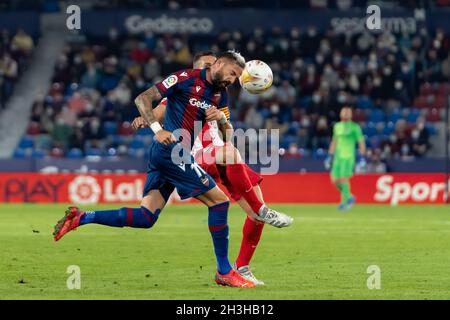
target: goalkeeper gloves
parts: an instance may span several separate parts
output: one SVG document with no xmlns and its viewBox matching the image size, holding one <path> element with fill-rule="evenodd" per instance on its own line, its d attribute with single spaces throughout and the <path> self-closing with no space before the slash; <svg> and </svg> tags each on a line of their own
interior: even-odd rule
<svg viewBox="0 0 450 320">
<path fill-rule="evenodd" d="M 329 171 L 331 168 L 332 163 L 333 159 L 333 155 L 328 155 L 326 159 L 324 161 L 324 165 L 325 169 Z"/>
</svg>

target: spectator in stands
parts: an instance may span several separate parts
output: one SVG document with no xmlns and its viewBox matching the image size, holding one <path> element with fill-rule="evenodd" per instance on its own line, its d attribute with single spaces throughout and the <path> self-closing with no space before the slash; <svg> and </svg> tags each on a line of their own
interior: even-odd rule
<svg viewBox="0 0 450 320">
<path fill-rule="evenodd" d="M 430 148 L 430 131 L 418 124 L 413 129 L 404 121 L 413 107 L 424 82 L 430 80 L 446 82 L 450 73 L 449 37 L 439 30 L 432 36 L 433 42 L 425 41 L 428 35 L 420 29 L 417 33 L 396 35 L 386 32 L 380 35 L 365 32 L 353 35 L 350 40 L 331 29 L 321 33 L 313 26 L 302 30 L 296 27 L 285 31 L 277 27 L 267 31 L 257 27 L 249 36 L 235 30 L 221 32 L 214 40 L 191 35 L 188 42 L 183 35 L 157 34 L 149 32 L 131 37 L 124 37 L 115 30 L 111 30 L 110 36 L 99 45 L 97 41 L 68 44 L 55 68 L 54 83 L 44 103 L 37 104 L 31 120 L 40 124 L 42 132 L 51 132 L 50 123 L 60 116 L 69 121 L 73 130 L 70 146 L 85 149 L 90 145 L 81 143 L 82 139 L 96 141 L 99 148 L 104 146 L 103 122 L 117 123 L 118 132 L 113 134 L 133 135 L 126 123 L 132 119 L 135 109 L 130 107 L 133 97 L 171 72 L 187 67 L 190 63 L 191 53 L 203 47 L 214 50 L 241 49 L 245 57 L 263 59 L 271 66 L 275 77 L 272 87 L 263 94 L 253 95 L 237 87 L 230 88 L 229 96 L 233 121 L 239 121 L 239 126 L 258 128 L 278 128 L 282 137 L 289 129 L 289 142 L 294 138 L 297 149 L 313 149 L 326 147 L 330 135 L 329 128 L 338 119 L 336 110 L 345 104 L 354 105 L 358 120 L 367 124 L 374 119 L 370 126 L 376 130 L 370 133 L 374 148 L 379 148 L 379 157 L 423 156 Z M 83 123 L 82 128 L 75 125 L 64 107 L 66 103 Z M 397 125 L 395 131 L 385 130 L 392 113 L 401 113 L 391 121 Z M 439 108 L 434 106 L 433 117 L 428 116 L 428 121 L 440 121 Z M 436 101 L 443 101 L 431 85 L 427 95 L 436 96 Z M 126 144 L 116 143 L 114 147 L 126 152 Z M 383 114 L 379 117 L 371 117 L 376 107 Z M 435 100 L 424 103 L 423 108 L 433 104 Z M 95 119 L 93 127 L 87 125 L 91 119 Z M 299 122 L 298 128 L 290 125 L 294 122 Z"/>
<path fill-rule="evenodd" d="M 413 155 L 417 157 L 423 157 L 428 150 L 430 146 L 428 129 L 425 126 L 425 121 L 423 118 L 419 118 L 414 128 L 411 132 L 410 149 Z"/>
<path fill-rule="evenodd" d="M 387 172 L 387 168 L 386 163 L 381 160 L 381 151 L 378 149 L 373 150 L 373 151 L 369 149 L 367 153 L 368 162 L 366 168 L 366 172 L 369 173 L 383 173 Z"/>
<path fill-rule="evenodd" d="M 22 29 L 18 29 L 17 33 L 16 33 L 11 42 L 12 50 L 14 50 L 17 48 L 18 51 L 26 57 L 30 56 L 32 51 L 34 47 L 34 42 L 32 38 Z"/>
<path fill-rule="evenodd" d="M 18 64 L 16 60 L 15 61 L 7 51 L 0 60 L 0 74 L 1 90 L 1 94 L 2 105 L 6 104 L 6 100 L 12 95 L 14 85 L 17 79 L 18 75 Z"/>
<path fill-rule="evenodd" d="M 325 116 L 321 116 L 317 121 L 313 129 L 312 134 L 312 147 L 315 149 L 327 149 L 330 141 L 331 134 L 331 130 L 328 124 L 327 118 Z"/>
</svg>

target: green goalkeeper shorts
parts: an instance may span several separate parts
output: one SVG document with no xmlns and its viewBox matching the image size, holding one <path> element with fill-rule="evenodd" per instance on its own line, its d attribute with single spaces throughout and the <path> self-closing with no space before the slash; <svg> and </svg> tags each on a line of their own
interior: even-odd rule
<svg viewBox="0 0 450 320">
<path fill-rule="evenodd" d="M 353 176 L 354 170 L 354 166 L 355 162 L 354 159 L 341 159 L 335 158 L 332 165 L 331 172 L 331 177 L 335 179 L 344 178 L 350 177 Z"/>
</svg>

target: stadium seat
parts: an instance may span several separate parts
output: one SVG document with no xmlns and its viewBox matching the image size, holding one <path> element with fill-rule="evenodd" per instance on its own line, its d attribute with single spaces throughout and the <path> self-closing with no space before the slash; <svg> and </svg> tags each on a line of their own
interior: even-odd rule
<svg viewBox="0 0 450 320">
<path fill-rule="evenodd" d="M 367 117 L 366 118 L 366 114 L 364 110 L 358 108 L 354 110 L 353 120 L 358 123 L 365 122 Z"/>
<path fill-rule="evenodd" d="M 371 137 L 377 134 L 377 131 L 375 123 L 371 122 L 369 122 L 363 129 L 363 133 L 369 137 Z"/>
<path fill-rule="evenodd" d="M 434 108 L 429 111 L 429 112 L 426 119 L 429 122 L 437 122 L 441 120 L 440 114 L 438 109 Z"/>
<path fill-rule="evenodd" d="M 135 139 L 133 140 L 132 140 L 129 146 L 130 148 L 137 149 L 144 148 L 145 146 L 144 142 L 140 139 Z"/>
<path fill-rule="evenodd" d="M 86 156 L 100 156 L 102 155 L 102 151 L 100 149 L 96 148 L 88 148 L 86 152 Z"/>
<path fill-rule="evenodd" d="M 119 125 L 118 133 L 121 135 L 134 135 L 134 130 L 131 126 L 131 123 L 129 122 L 124 122 Z"/>
<path fill-rule="evenodd" d="M 128 150 L 128 154 L 130 157 L 137 158 L 143 158 L 145 154 L 146 153 L 144 148 L 129 148 Z"/>
<path fill-rule="evenodd" d="M 446 83 L 442 83 L 437 85 L 436 94 L 440 96 L 444 96 L 450 94 L 450 84 Z"/>
<path fill-rule="evenodd" d="M 298 122 L 292 122 L 289 126 L 288 131 L 287 129 L 286 135 L 296 135 L 298 130 L 300 127 L 300 123 Z"/>
<path fill-rule="evenodd" d="M 399 111 L 397 110 L 393 111 L 387 118 L 388 122 L 396 123 L 399 119 L 403 118 L 402 117 Z"/>
<path fill-rule="evenodd" d="M 434 100 L 431 104 L 432 107 L 442 109 L 446 107 L 447 100 L 445 96 L 443 95 L 437 95 Z"/>
<path fill-rule="evenodd" d="M 372 110 L 371 114 L 370 112 L 369 121 L 372 122 L 376 123 L 380 122 L 383 122 L 385 119 L 384 113 L 382 110 L 376 109 L 374 110 Z"/>
<path fill-rule="evenodd" d="M 296 142 L 297 142 L 298 139 L 297 136 L 293 135 L 285 135 L 282 139 L 280 143 L 280 147 L 283 148 L 288 149 L 290 144 Z"/>
<path fill-rule="evenodd" d="M 316 159 L 324 159 L 326 158 L 328 154 L 327 150 L 326 150 L 322 148 L 319 148 L 315 150 L 313 156 Z"/>
<path fill-rule="evenodd" d="M 48 154 L 44 151 L 39 149 L 33 149 L 31 156 L 33 158 L 42 158 L 46 156 Z"/>
<path fill-rule="evenodd" d="M 373 104 L 369 97 L 365 96 L 358 96 L 357 99 L 356 103 L 356 107 L 360 109 L 368 109 L 373 108 Z"/>
<path fill-rule="evenodd" d="M 436 126 L 431 123 L 427 123 L 425 127 L 426 127 L 430 135 L 435 135 L 437 134 L 437 130 Z"/>
<path fill-rule="evenodd" d="M 425 82 L 427 83 L 423 83 L 420 87 L 420 89 L 419 91 L 420 95 L 428 95 L 433 93 L 433 89 L 432 85 L 428 82 Z"/>
<path fill-rule="evenodd" d="M 13 158 L 20 159 L 25 158 L 25 149 L 20 148 L 16 148 L 13 154 Z"/>
<path fill-rule="evenodd" d="M 301 98 L 299 102 L 300 107 L 304 109 L 308 108 L 311 104 L 312 100 L 312 97 L 310 96 L 306 96 L 302 98 Z"/>
<path fill-rule="evenodd" d="M 24 136 L 19 143 L 19 145 L 18 147 L 23 149 L 32 148 L 34 147 L 34 143 L 33 139 L 27 136 Z"/>
<path fill-rule="evenodd" d="M 83 151 L 77 148 L 72 148 L 72 150 L 71 148 L 67 154 L 67 157 L 73 159 L 78 159 L 83 157 Z"/>
<path fill-rule="evenodd" d="M 420 111 L 416 109 L 412 109 L 408 114 L 406 118 L 406 121 L 409 123 L 415 123 L 419 117 L 420 115 Z"/>
<path fill-rule="evenodd" d="M 117 128 L 117 123 L 108 121 L 104 123 L 104 134 L 108 136 L 111 135 L 116 135 L 118 131 Z"/>
<path fill-rule="evenodd" d="M 387 136 L 391 135 L 395 130 L 395 123 L 391 121 L 387 123 L 383 129 L 382 134 L 382 135 Z"/>
</svg>

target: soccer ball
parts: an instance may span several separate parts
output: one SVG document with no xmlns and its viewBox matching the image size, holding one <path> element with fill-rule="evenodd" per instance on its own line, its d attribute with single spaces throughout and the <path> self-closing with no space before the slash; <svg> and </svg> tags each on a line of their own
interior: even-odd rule
<svg viewBox="0 0 450 320">
<path fill-rule="evenodd" d="M 239 79 L 241 86 L 247 91 L 253 94 L 258 94 L 263 92 L 270 88 L 272 84 L 273 80 L 273 74 L 271 69 L 265 62 L 258 60 L 251 60 L 246 63 L 246 66 Z"/>
</svg>

